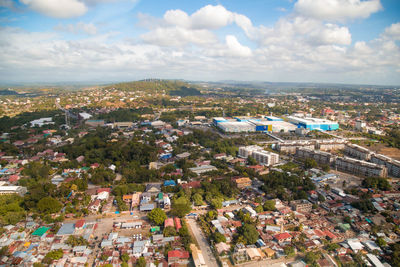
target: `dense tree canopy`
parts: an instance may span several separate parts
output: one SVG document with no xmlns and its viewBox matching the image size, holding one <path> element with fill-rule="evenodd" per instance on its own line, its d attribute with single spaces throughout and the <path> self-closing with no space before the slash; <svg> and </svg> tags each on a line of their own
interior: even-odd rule
<svg viewBox="0 0 400 267">
<path fill-rule="evenodd" d="M 147 214 L 148 217 L 150 221 L 157 225 L 162 225 L 167 217 L 165 213 L 162 209 L 158 208 L 155 208 Z"/>
<path fill-rule="evenodd" d="M 40 212 L 45 213 L 55 213 L 61 210 L 62 206 L 62 205 L 58 200 L 51 197 L 45 197 L 38 202 L 37 207 Z"/>
</svg>

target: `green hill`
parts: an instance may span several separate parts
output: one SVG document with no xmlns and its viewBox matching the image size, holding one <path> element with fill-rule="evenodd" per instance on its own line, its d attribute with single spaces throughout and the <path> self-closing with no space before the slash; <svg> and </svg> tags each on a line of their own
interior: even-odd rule
<svg viewBox="0 0 400 267">
<path fill-rule="evenodd" d="M 164 92 L 172 96 L 179 96 L 183 97 L 188 96 L 194 96 L 201 95 L 201 92 L 196 87 L 189 84 L 185 82 L 176 80 L 144 80 L 142 81 L 137 81 L 120 83 L 108 86 L 106 89 L 115 88 L 120 90 L 129 91 L 142 91 L 150 93 L 160 93 Z"/>
</svg>

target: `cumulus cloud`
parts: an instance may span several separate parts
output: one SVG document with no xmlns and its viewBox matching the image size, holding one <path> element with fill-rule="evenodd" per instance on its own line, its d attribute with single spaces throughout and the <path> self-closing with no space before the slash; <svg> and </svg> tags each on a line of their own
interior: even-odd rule
<svg viewBox="0 0 400 267">
<path fill-rule="evenodd" d="M 87 12 L 87 8 L 84 3 L 77 0 L 60 0 L 56 1 L 52 0 L 22 0 L 20 1 L 31 8 L 31 9 L 44 15 L 56 18 L 68 18 L 81 16 Z"/>
<path fill-rule="evenodd" d="M 329 21 L 344 21 L 349 19 L 366 18 L 372 14 L 382 9 L 382 4 L 381 6 L 380 0 L 369 0 L 365 1 L 357 0 L 298 0 L 295 4 L 294 9 L 296 13 L 302 15 L 306 17 Z"/>
<path fill-rule="evenodd" d="M 400 22 L 398 23 L 392 24 L 391 26 L 385 29 L 384 33 L 384 37 L 393 39 L 394 40 L 400 40 Z"/>
<path fill-rule="evenodd" d="M 366 42 L 359 41 L 352 45 L 351 33 L 346 26 L 312 17 L 308 18 L 298 13 L 283 17 L 272 26 L 254 25 L 250 19 L 244 15 L 230 11 L 221 6 L 206 6 L 190 14 L 180 10 L 168 10 L 161 18 L 140 14 L 138 22 L 148 30 L 132 42 L 120 39 L 117 35 L 98 34 L 86 36 L 72 40 L 63 40 L 57 32 L 47 33 L 31 33 L 15 28 L 0 28 L 0 79 L 8 80 L 12 77 L 24 77 L 28 80 L 37 79 L 69 80 L 71 76 L 75 80 L 99 80 L 137 79 L 149 77 L 195 79 L 252 79 L 278 81 L 307 81 L 385 83 L 391 82 L 400 83 L 400 78 L 396 70 L 400 70 L 400 50 L 397 42 L 399 34 L 399 24 L 394 24 L 384 30 L 380 36 L 374 40 Z M 96 32 L 95 27 L 91 29 L 84 23 L 57 25 L 59 30 L 75 33 Z M 216 30 L 233 24 L 237 25 L 233 31 L 222 36 Z M 132 72 L 137 76 L 129 76 Z"/>
<path fill-rule="evenodd" d="M 90 35 L 94 35 L 97 33 L 97 29 L 95 25 L 93 23 L 89 23 L 79 22 L 75 24 L 60 24 L 54 27 L 55 30 L 60 31 L 67 32 L 75 34 L 80 34 L 82 33 Z"/>
<path fill-rule="evenodd" d="M 179 27 L 168 27 L 164 28 L 160 27 L 152 31 L 141 35 L 141 37 L 145 42 L 162 46 L 180 47 L 188 44 L 192 44 L 203 45 L 213 43 L 217 40 L 215 36 L 212 32 L 202 29 L 198 30 L 190 30 L 185 28 Z"/>
</svg>

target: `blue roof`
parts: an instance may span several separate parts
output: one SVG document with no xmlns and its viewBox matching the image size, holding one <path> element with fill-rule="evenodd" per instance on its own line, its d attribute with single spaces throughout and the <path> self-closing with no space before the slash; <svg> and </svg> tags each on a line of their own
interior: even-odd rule
<svg viewBox="0 0 400 267">
<path fill-rule="evenodd" d="M 176 186 L 176 182 L 173 180 L 168 180 L 164 181 L 164 186 Z"/>
<path fill-rule="evenodd" d="M 70 235 L 74 233 L 75 225 L 74 223 L 64 223 L 61 227 L 57 233 L 57 235 Z"/>
</svg>

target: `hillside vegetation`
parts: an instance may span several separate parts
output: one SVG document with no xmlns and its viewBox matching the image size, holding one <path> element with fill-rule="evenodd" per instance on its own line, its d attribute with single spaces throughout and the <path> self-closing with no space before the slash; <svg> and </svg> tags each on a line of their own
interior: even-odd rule
<svg viewBox="0 0 400 267">
<path fill-rule="evenodd" d="M 126 91 L 142 91 L 150 93 L 162 93 L 164 92 L 172 96 L 190 96 L 201 95 L 201 92 L 195 87 L 187 83 L 182 81 L 172 80 L 145 80 L 141 81 L 128 82 L 120 83 L 108 86 L 106 89 L 113 88 Z"/>
</svg>

